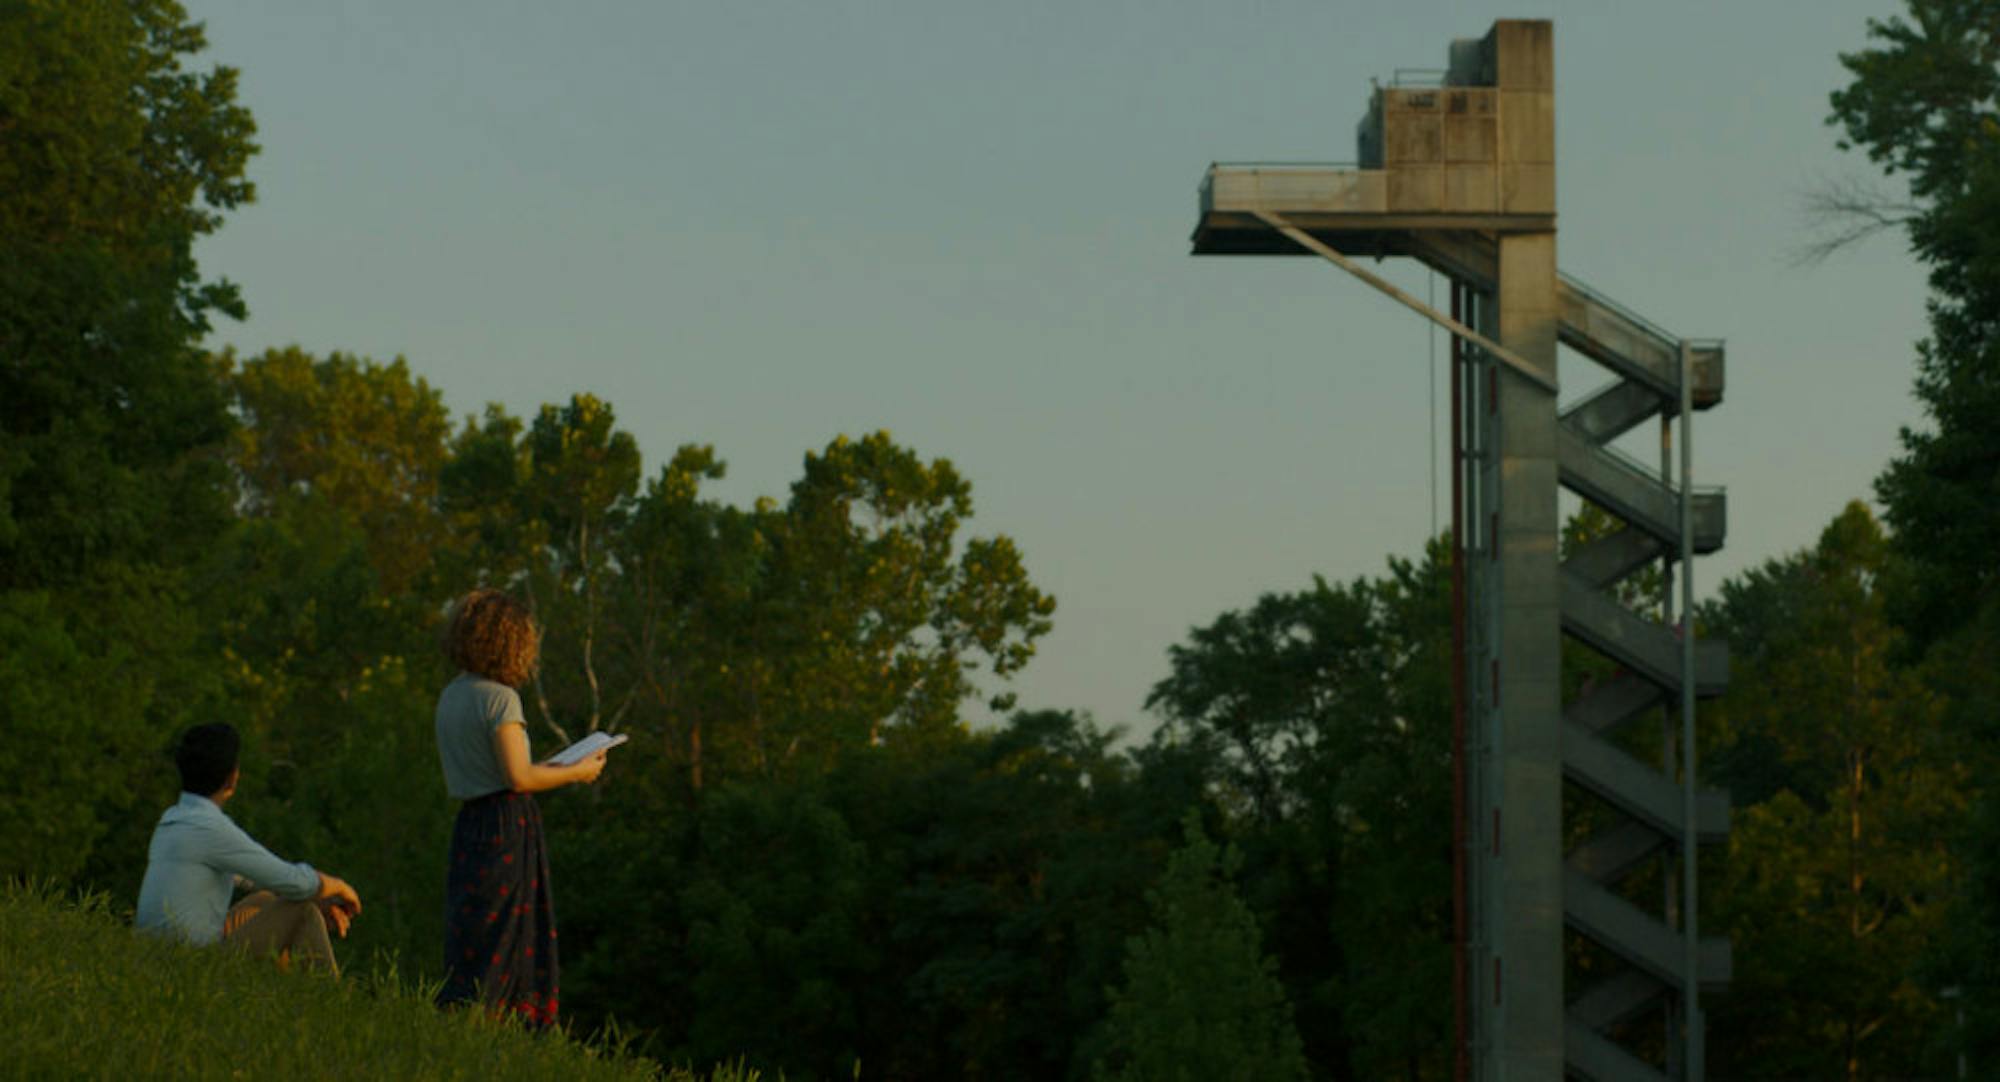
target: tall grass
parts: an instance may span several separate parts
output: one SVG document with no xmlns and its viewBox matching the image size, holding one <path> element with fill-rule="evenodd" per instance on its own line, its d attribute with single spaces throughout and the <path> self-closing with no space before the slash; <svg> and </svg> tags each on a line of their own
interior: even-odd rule
<svg viewBox="0 0 2000 1082">
<path fill-rule="evenodd" d="M 225 950 L 191 948 L 136 934 L 98 898 L 66 899 L 48 888 L 10 883 L 0 886 L 0 1075 L 10 1078 L 220 1079 L 225 1078 L 544 1080 L 549 1079 L 698 1081 L 687 1071 L 668 1072 L 611 1041 L 580 1042 L 563 1033 L 535 1034 L 477 1011 L 440 1013 L 423 993 L 387 970 L 335 979 L 307 972 L 282 972 L 268 961 Z M 755 1073 L 717 1067 L 706 1082 L 755 1082 Z"/>
</svg>

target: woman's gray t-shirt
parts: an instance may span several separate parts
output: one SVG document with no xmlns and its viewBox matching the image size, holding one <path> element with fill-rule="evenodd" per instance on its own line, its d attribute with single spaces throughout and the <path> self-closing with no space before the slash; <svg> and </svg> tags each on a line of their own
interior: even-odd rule
<svg viewBox="0 0 2000 1082">
<path fill-rule="evenodd" d="M 472 673 L 461 672 L 441 693 L 435 715 L 436 738 L 447 791 L 453 799 L 468 800 L 512 788 L 495 752 L 492 735 L 498 726 L 510 722 L 526 722 L 518 693 L 509 686 Z"/>
</svg>

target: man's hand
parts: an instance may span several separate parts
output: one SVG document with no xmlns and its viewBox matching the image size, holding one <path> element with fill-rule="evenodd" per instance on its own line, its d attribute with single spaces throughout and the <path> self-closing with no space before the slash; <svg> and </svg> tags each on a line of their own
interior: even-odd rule
<svg viewBox="0 0 2000 1082">
<path fill-rule="evenodd" d="M 339 938 L 345 938 L 352 918 L 344 904 L 332 899 L 321 900 L 318 904 L 327 927 Z"/>
<path fill-rule="evenodd" d="M 331 927 L 339 936 L 344 938 L 350 921 L 361 912 L 361 903 L 356 892 L 347 882 L 336 876 L 320 872 L 321 886 L 318 901 L 323 914 Z"/>
</svg>

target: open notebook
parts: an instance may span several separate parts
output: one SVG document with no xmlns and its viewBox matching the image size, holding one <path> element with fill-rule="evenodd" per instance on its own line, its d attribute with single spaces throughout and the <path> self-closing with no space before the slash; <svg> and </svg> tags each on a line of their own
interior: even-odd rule
<svg viewBox="0 0 2000 1082">
<path fill-rule="evenodd" d="M 549 758 L 546 762 L 564 766 L 571 765 L 599 752 L 626 742 L 628 738 L 625 734 L 609 734 L 599 730 L 588 734 Z"/>
</svg>

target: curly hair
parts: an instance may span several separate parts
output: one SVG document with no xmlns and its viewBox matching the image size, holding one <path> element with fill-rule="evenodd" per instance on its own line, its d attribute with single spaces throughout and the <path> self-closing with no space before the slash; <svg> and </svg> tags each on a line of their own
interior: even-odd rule
<svg viewBox="0 0 2000 1082">
<path fill-rule="evenodd" d="M 538 664 L 540 632 L 528 610 L 511 595 L 495 589 L 476 589 L 455 603 L 448 617 L 444 646 L 447 657 L 461 669 L 516 688 L 527 682 Z"/>
</svg>

